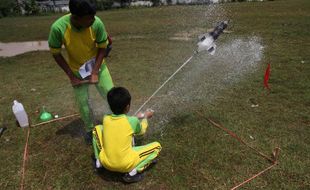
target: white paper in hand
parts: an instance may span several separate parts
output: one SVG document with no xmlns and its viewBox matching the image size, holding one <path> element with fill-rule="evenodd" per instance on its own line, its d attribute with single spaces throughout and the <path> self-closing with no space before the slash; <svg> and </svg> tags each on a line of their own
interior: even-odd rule
<svg viewBox="0 0 310 190">
<path fill-rule="evenodd" d="M 93 58 L 89 60 L 82 65 L 79 70 L 79 73 L 83 79 L 91 75 L 92 69 L 95 64 L 95 58 Z"/>
</svg>

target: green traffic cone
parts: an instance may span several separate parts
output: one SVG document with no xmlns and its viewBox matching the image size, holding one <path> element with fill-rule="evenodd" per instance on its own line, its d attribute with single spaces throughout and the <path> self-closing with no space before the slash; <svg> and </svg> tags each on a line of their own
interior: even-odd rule
<svg viewBox="0 0 310 190">
<path fill-rule="evenodd" d="M 43 107 L 43 109 L 40 115 L 40 120 L 44 122 L 47 121 L 51 120 L 53 118 L 51 113 L 50 113 L 46 111 L 45 112 L 45 107 Z"/>
</svg>

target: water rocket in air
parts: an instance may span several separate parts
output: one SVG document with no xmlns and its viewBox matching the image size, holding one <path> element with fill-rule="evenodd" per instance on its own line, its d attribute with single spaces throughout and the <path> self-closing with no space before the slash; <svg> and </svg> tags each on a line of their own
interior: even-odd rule
<svg viewBox="0 0 310 190">
<path fill-rule="evenodd" d="M 198 39 L 199 40 L 197 44 L 198 47 L 196 53 L 198 53 L 202 51 L 206 50 L 212 55 L 214 55 L 216 48 L 216 44 L 214 43 L 216 39 L 220 36 L 227 27 L 228 25 L 228 21 L 222 21 L 210 32 L 199 36 Z"/>
</svg>

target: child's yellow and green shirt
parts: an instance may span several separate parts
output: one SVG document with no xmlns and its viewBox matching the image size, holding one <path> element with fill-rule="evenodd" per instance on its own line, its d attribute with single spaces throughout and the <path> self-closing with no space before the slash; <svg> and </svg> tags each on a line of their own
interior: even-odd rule
<svg viewBox="0 0 310 190">
<path fill-rule="evenodd" d="M 99 145 L 103 147 L 98 147 L 100 150 L 99 157 L 104 167 L 112 171 L 125 172 L 131 171 L 141 161 L 139 153 L 140 152 L 134 151 L 132 144 L 132 139 L 134 135 L 140 135 L 144 134 L 148 126 L 147 119 L 143 119 L 141 123 L 137 117 L 128 116 L 124 114 L 120 115 L 106 115 L 103 120 L 103 125 L 102 130 L 94 130 L 94 135 L 98 142 L 100 141 Z M 99 153 L 96 150 L 94 154 Z M 96 144 L 95 147 L 97 149 Z"/>
<path fill-rule="evenodd" d="M 96 15 L 94 23 L 90 27 L 86 28 L 78 29 L 73 26 L 70 21 L 71 14 L 67 14 L 55 21 L 51 27 L 48 42 L 50 49 L 53 54 L 57 54 L 61 52 L 62 45 L 64 45 L 68 54 L 68 64 L 73 72 L 77 72 L 82 65 L 89 60 L 95 57 L 99 48 L 106 48 L 108 44 L 107 35 L 104 25 L 100 19 Z"/>
</svg>

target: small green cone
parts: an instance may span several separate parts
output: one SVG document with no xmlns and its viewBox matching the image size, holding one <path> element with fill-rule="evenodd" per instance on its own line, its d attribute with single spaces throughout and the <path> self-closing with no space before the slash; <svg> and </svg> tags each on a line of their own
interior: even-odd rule
<svg viewBox="0 0 310 190">
<path fill-rule="evenodd" d="M 51 120 L 53 118 L 51 113 L 50 113 L 44 110 L 46 109 L 43 107 L 43 110 L 40 115 L 40 120 L 44 122 L 47 121 Z"/>
</svg>

